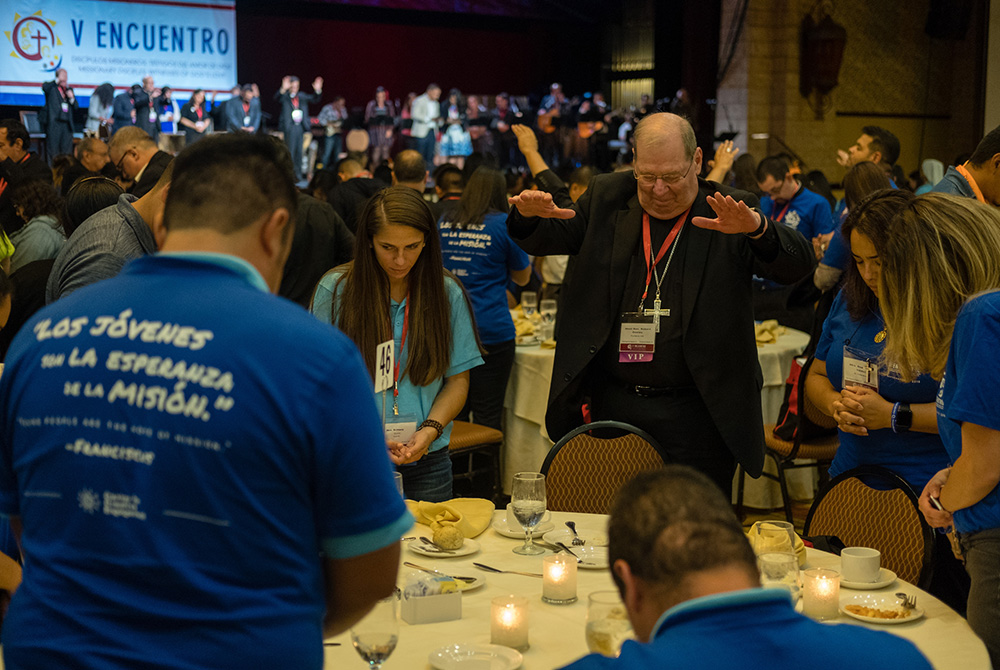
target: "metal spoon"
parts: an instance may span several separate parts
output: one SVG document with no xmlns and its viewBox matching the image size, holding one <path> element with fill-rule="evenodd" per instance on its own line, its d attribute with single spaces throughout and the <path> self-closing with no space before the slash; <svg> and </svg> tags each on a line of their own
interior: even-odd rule
<svg viewBox="0 0 1000 670">
<path fill-rule="evenodd" d="M 572 543 L 575 546 L 583 546 L 586 542 L 580 538 L 577 532 L 575 522 L 571 521 L 566 521 L 565 524 L 572 532 L 574 536 Z"/>
</svg>

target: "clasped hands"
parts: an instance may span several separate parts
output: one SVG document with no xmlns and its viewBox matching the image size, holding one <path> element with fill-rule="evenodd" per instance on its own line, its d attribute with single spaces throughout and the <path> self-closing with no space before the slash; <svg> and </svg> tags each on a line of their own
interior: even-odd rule
<svg viewBox="0 0 1000 670">
<path fill-rule="evenodd" d="M 426 454 L 437 435 L 436 429 L 430 427 L 426 427 L 417 430 L 406 443 L 389 440 L 386 443 L 391 461 L 396 465 L 401 465 L 416 462 Z"/>
<path fill-rule="evenodd" d="M 861 436 L 867 436 L 869 430 L 876 430 L 891 427 L 891 414 L 893 405 L 880 396 L 876 391 L 860 386 L 847 386 L 840 393 L 840 398 L 831 402 L 830 413 L 842 431 Z"/>
</svg>

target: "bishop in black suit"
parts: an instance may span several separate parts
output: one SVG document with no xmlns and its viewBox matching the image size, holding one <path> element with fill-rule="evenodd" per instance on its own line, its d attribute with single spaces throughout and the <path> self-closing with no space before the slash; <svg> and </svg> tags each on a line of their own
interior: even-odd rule
<svg viewBox="0 0 1000 670">
<path fill-rule="evenodd" d="M 702 153 L 688 121 L 671 114 L 653 114 L 643 120 L 635 130 L 635 172 L 598 175 L 572 209 L 557 208 L 548 193 L 526 191 L 513 199 L 507 226 L 513 239 L 530 255 L 576 254 L 576 279 L 565 288 L 557 326 L 558 341 L 546 415 L 546 429 L 554 441 L 584 421 L 581 407 L 588 402 L 594 419 L 625 420 L 656 438 L 669 461 L 692 465 L 708 475 L 728 493 L 737 461 L 755 478 L 763 471 L 764 445 L 760 395 L 762 380 L 755 343 L 751 277 L 755 274 L 788 284 L 805 276 L 816 263 L 809 243 L 800 233 L 768 220 L 757 210 L 758 200 L 750 194 L 701 180 Z M 660 324 L 651 361 L 641 362 L 622 351 L 622 325 L 627 313 L 653 314 L 657 293 L 660 308 L 652 318 Z"/>
</svg>

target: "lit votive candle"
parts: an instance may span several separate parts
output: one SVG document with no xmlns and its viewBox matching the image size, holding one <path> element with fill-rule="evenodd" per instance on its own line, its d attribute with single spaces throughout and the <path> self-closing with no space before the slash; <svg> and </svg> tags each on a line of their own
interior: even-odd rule
<svg viewBox="0 0 1000 670">
<path fill-rule="evenodd" d="M 543 586 L 542 597 L 543 601 L 554 604 L 568 604 L 577 601 L 577 565 L 576 560 L 564 554 L 555 554 L 543 558 Z"/>
<path fill-rule="evenodd" d="M 834 618 L 839 615 L 840 574 L 835 570 L 824 568 L 814 568 L 803 571 L 803 613 L 815 619 L 822 620 Z"/>
<path fill-rule="evenodd" d="M 529 648 L 529 622 L 528 599 L 520 596 L 509 595 L 493 598 L 491 610 L 491 641 L 494 644 L 508 647 L 522 651 Z"/>
</svg>

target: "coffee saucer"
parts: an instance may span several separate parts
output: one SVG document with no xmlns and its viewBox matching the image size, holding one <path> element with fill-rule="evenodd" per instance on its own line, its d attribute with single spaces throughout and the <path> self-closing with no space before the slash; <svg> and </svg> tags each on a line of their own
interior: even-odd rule
<svg viewBox="0 0 1000 670">
<path fill-rule="evenodd" d="M 890 585 L 897 579 L 897 575 L 892 571 L 886 568 L 880 568 L 879 579 L 874 582 L 852 582 L 842 578 L 840 583 L 843 587 L 856 590 L 876 590 Z"/>
</svg>

